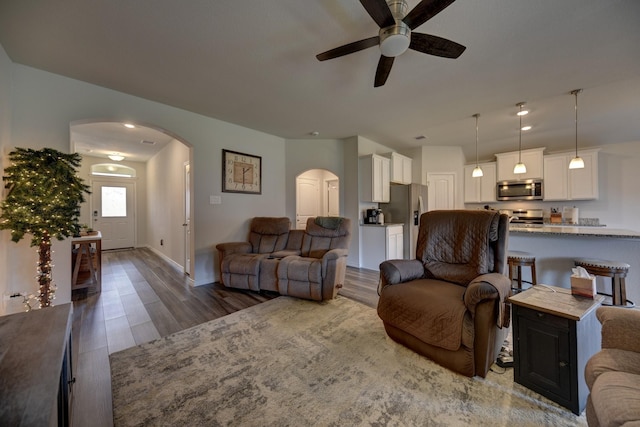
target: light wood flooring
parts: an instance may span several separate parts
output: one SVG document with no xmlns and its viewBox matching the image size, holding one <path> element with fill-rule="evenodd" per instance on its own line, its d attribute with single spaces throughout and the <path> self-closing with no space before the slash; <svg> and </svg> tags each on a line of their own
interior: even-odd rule
<svg viewBox="0 0 640 427">
<path fill-rule="evenodd" d="M 250 292 L 228 289 L 218 283 L 195 287 L 190 286 L 182 271 L 147 249 L 135 249 L 125 251 L 103 252 L 102 269 L 102 293 L 74 294 L 74 322 L 73 327 L 75 383 L 73 391 L 72 417 L 74 426 L 113 426 L 109 354 L 206 322 L 271 299 L 278 295 Z M 344 286 L 339 293 L 344 296 L 373 307 L 377 304 L 378 272 L 348 267 Z"/>
</svg>

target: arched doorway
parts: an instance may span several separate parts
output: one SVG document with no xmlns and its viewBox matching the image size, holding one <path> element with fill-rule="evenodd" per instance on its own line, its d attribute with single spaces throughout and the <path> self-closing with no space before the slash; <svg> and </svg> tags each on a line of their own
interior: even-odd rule
<svg viewBox="0 0 640 427">
<path fill-rule="evenodd" d="M 308 218 L 319 216 L 339 216 L 340 212 L 339 199 L 339 193 L 340 189 L 338 176 L 328 170 L 320 169 L 314 169 L 303 172 L 296 177 L 296 229 L 304 229 Z"/>
<path fill-rule="evenodd" d="M 164 129 L 152 125 L 128 122 L 97 120 L 81 120 L 70 123 L 71 150 L 84 156 L 80 172 L 92 187 L 99 191 L 100 180 L 117 179 L 109 176 L 94 176 L 91 172 L 91 166 L 108 162 L 113 166 L 129 167 L 137 171 L 137 176 L 128 178 L 136 188 L 135 214 L 135 246 L 145 246 L 182 267 L 187 276 L 193 271 L 194 247 L 191 235 L 193 204 L 190 196 L 193 192 L 193 182 L 189 179 L 193 154 L 191 145 L 180 137 Z M 92 196 L 82 209 L 81 216 L 83 222 L 93 222 L 96 209 L 95 201 Z"/>
</svg>

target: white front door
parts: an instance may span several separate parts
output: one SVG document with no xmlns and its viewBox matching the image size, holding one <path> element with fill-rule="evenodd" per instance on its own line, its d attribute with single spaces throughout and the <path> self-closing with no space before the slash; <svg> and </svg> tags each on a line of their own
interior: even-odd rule
<svg viewBox="0 0 640 427">
<path fill-rule="evenodd" d="M 296 183 L 297 183 L 296 200 L 296 229 L 305 229 L 308 218 L 318 216 L 319 208 L 319 182 L 317 179 L 305 178 L 297 178 Z"/>
<path fill-rule="evenodd" d="M 434 210 L 446 210 L 455 209 L 455 173 L 427 173 L 428 191 L 428 204 L 427 208 L 429 211 Z"/>
<path fill-rule="evenodd" d="M 135 247 L 135 186 L 135 182 L 113 181 L 92 181 L 92 228 L 101 232 L 102 236 L 102 246 L 103 250 Z"/>
</svg>

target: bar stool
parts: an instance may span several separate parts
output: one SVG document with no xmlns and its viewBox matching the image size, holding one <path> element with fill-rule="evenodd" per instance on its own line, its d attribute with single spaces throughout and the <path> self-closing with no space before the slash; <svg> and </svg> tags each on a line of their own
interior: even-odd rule
<svg viewBox="0 0 640 427">
<path fill-rule="evenodd" d="M 529 267 L 531 272 L 531 282 L 523 281 L 535 286 L 537 283 L 535 263 L 536 259 L 534 255 L 527 252 L 517 251 L 508 251 L 507 261 L 509 269 L 509 278 L 513 283 L 513 268 L 517 266 L 517 281 L 518 287 L 511 289 L 521 291 L 522 289 L 522 267 Z"/>
<path fill-rule="evenodd" d="M 630 268 L 629 264 L 622 262 L 595 259 L 579 258 L 574 260 L 575 265 L 582 267 L 589 273 L 596 276 L 612 277 L 612 294 L 600 293 L 604 295 L 612 297 L 612 304 L 603 303 L 603 305 L 608 305 L 628 307 L 636 307 L 632 301 L 627 300 L 626 296 L 625 279 Z"/>
</svg>

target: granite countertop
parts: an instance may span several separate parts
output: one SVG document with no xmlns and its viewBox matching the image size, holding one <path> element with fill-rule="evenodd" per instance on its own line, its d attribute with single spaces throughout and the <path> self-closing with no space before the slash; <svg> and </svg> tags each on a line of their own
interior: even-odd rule
<svg viewBox="0 0 640 427">
<path fill-rule="evenodd" d="M 551 225 L 544 225 L 541 227 L 527 227 L 516 224 L 510 224 L 510 233 L 544 235 L 551 235 L 555 236 L 566 235 L 580 236 L 618 238 L 627 239 L 636 239 L 640 240 L 640 232 L 631 230 L 617 229 L 604 227 L 588 226 Z"/>
</svg>

